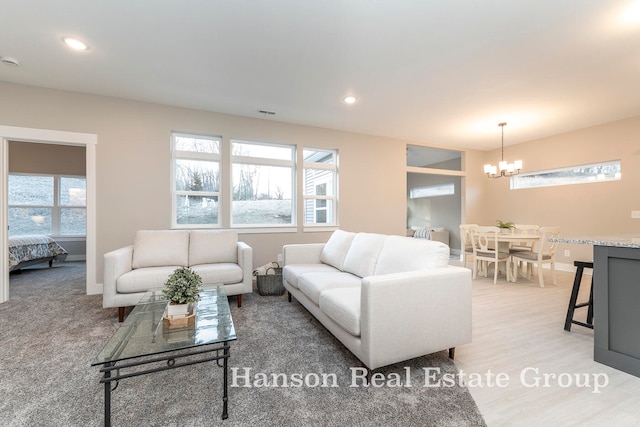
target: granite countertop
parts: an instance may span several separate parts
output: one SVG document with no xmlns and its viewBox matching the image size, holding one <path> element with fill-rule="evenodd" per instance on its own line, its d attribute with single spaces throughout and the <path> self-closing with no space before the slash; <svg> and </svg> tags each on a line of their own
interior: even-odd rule
<svg viewBox="0 0 640 427">
<path fill-rule="evenodd" d="M 563 237 L 549 238 L 549 241 L 555 242 L 575 244 L 586 244 L 598 246 L 626 247 L 631 248 L 640 248 L 640 234 L 634 235 L 603 236 L 568 237 Z"/>
</svg>

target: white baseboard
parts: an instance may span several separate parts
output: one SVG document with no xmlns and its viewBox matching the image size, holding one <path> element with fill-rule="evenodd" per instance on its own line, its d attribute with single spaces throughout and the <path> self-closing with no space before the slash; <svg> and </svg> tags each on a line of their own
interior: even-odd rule
<svg viewBox="0 0 640 427">
<path fill-rule="evenodd" d="M 94 284 L 91 286 L 87 288 L 87 295 L 92 295 L 103 294 L 103 284 L 101 283 L 97 283 L 99 284 Z"/>
</svg>

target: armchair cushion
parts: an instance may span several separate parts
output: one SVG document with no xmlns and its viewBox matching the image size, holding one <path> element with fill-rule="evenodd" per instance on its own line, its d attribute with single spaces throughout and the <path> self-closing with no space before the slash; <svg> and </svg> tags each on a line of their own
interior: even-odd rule
<svg viewBox="0 0 640 427">
<path fill-rule="evenodd" d="M 189 240 L 189 231 L 165 230 L 138 230 L 136 234 L 133 251 L 132 268 L 137 269 L 137 268 L 167 266 L 189 266 L 188 254 Z"/>
<path fill-rule="evenodd" d="M 116 281 L 116 289 L 118 293 L 128 293 L 145 292 L 150 289 L 163 287 L 169 276 L 177 269 L 181 266 L 173 265 L 175 266 L 170 266 L 136 269 L 132 270 L 120 276 Z"/>
<path fill-rule="evenodd" d="M 218 263 L 214 264 L 205 264 L 193 266 L 192 270 L 201 276 L 203 284 L 212 284 L 216 283 L 231 284 L 241 282 L 243 279 L 243 271 L 238 264 L 232 263 Z"/>
<path fill-rule="evenodd" d="M 238 240 L 237 231 L 233 230 L 193 230 L 190 235 L 188 256 L 190 266 L 202 264 L 229 263 L 238 263 L 238 253 L 237 244 Z"/>
</svg>

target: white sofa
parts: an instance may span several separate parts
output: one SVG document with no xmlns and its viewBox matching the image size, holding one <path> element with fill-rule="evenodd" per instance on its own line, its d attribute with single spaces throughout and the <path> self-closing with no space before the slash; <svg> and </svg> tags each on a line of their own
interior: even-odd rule
<svg viewBox="0 0 640 427">
<path fill-rule="evenodd" d="M 471 341 L 471 271 L 461 267 L 449 266 L 449 247 L 441 242 L 399 236 L 364 233 L 353 233 L 340 230 L 334 232 L 326 244 L 292 244 L 283 246 L 283 283 L 289 294 L 289 301 L 292 295 L 311 313 L 370 370 L 447 349 L 452 359 L 455 347 Z"/>
<path fill-rule="evenodd" d="M 226 295 L 237 295 L 238 308 L 242 303 L 242 294 L 252 292 L 252 248 L 245 243 L 239 242 L 236 230 L 139 230 L 136 234 L 134 244 L 104 254 L 103 308 L 119 307 L 119 320 L 123 321 L 125 307 L 137 304 L 142 296 L 147 290 L 163 287 L 170 274 L 180 267 L 189 267 L 203 278 L 203 285 L 223 283 Z"/>
</svg>

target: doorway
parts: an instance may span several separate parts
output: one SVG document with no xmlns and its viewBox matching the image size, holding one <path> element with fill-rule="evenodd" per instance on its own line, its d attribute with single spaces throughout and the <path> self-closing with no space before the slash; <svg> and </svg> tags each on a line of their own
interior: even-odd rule
<svg viewBox="0 0 640 427">
<path fill-rule="evenodd" d="M 9 141 L 27 142 L 45 144 L 81 146 L 85 148 L 86 186 L 86 294 L 101 294 L 101 288 L 96 282 L 96 169 L 95 148 L 97 141 L 97 135 L 91 134 L 5 126 L 0 126 L 0 210 L 4 213 L 0 219 L 0 255 L 5 261 L 0 264 L 0 304 L 10 299 L 9 291 L 8 244 L 8 207 Z"/>
<path fill-rule="evenodd" d="M 448 232 L 448 242 L 452 255 L 460 255 L 460 236 L 459 227 L 461 222 L 463 207 L 462 187 L 464 174 L 462 170 L 462 152 L 454 150 L 443 149 L 414 145 L 407 145 L 407 175 L 406 179 L 407 187 L 407 229 L 419 229 L 424 228 L 431 232 Z"/>
</svg>

